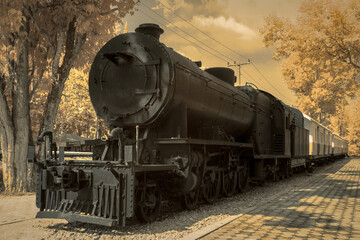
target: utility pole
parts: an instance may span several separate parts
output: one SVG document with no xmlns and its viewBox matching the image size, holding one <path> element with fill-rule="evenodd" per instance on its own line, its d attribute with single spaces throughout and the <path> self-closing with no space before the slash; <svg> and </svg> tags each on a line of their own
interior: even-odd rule
<svg viewBox="0 0 360 240">
<path fill-rule="evenodd" d="M 239 86 L 241 83 L 241 66 L 245 65 L 250 64 L 250 59 L 248 59 L 248 62 L 240 63 L 236 63 L 236 61 L 234 61 L 234 64 L 230 64 L 228 61 L 228 67 L 238 67 L 238 74 L 239 78 L 238 76 Z"/>
</svg>

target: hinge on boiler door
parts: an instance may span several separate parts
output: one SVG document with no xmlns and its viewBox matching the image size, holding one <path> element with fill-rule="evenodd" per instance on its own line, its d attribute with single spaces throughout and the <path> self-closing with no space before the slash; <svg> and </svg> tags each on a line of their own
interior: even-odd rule
<svg viewBox="0 0 360 240">
<path fill-rule="evenodd" d="M 135 89 L 135 95 L 143 95 L 152 94 L 156 94 L 156 97 L 159 98 L 161 93 L 160 82 L 160 71 L 161 59 L 156 60 L 158 61 L 151 61 L 144 63 L 138 64 L 145 67 L 145 78 L 148 79 L 148 74 L 146 66 L 153 66 L 155 67 L 156 75 L 156 88 L 154 89 Z"/>
<path fill-rule="evenodd" d="M 135 95 L 140 95 L 155 94 L 158 96 L 156 97 L 160 97 L 160 89 L 156 88 L 158 89 L 135 89 Z"/>
</svg>

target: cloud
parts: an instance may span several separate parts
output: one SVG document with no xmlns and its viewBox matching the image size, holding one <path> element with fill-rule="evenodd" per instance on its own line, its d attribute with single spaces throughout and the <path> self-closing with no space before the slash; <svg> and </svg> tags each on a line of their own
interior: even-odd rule
<svg viewBox="0 0 360 240">
<path fill-rule="evenodd" d="M 229 0 L 156 0 L 156 6 L 152 9 L 163 9 L 165 17 L 171 17 L 173 11 L 189 20 L 192 16 L 196 15 L 217 16 L 222 15 L 229 4 Z"/>
<path fill-rule="evenodd" d="M 233 31 L 242 35 L 242 38 L 248 40 L 255 38 L 257 34 L 252 29 L 241 23 L 236 21 L 233 17 L 226 18 L 223 16 L 216 17 L 216 18 L 212 17 L 194 16 L 194 21 L 201 25 L 209 27 L 213 27 L 213 26 L 222 28 L 228 30 Z"/>
</svg>

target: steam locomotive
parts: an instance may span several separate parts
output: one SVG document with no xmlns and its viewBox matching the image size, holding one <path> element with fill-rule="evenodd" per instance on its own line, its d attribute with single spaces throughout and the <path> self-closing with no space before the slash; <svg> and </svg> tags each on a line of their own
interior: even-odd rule
<svg viewBox="0 0 360 240">
<path fill-rule="evenodd" d="M 180 201 L 185 209 L 195 209 L 200 201 L 212 203 L 220 196 L 229 196 L 246 190 L 250 181 L 261 184 L 267 177 L 277 181 L 300 169 L 311 169 L 313 165 L 331 159 L 343 157 L 347 154 L 347 142 L 295 108 L 288 106 L 270 94 L 251 85 L 234 86 L 235 78 L 234 71 L 228 68 L 210 68 L 202 71 L 200 62 L 194 62 L 161 43 L 159 39 L 164 30 L 155 24 L 142 24 L 132 33 L 121 34 L 107 42 L 96 55 L 91 68 L 89 80 L 89 93 L 97 115 L 104 119 L 111 129 L 108 139 L 87 141 L 92 147 L 92 160 L 64 160 L 64 149 L 60 148 L 58 156 L 56 145 L 52 141 L 52 132 L 44 131 L 38 139 L 44 143 L 45 159 L 38 162 L 36 204 L 39 209 L 38 218 L 61 218 L 69 220 L 111 226 L 118 225 L 125 226 L 126 219 L 135 216 L 144 223 L 154 221 L 158 216 L 163 200 Z"/>
</svg>

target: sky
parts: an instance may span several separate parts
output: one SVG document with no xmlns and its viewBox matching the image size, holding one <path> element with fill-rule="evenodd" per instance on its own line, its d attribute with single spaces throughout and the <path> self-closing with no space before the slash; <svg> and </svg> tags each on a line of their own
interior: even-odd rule
<svg viewBox="0 0 360 240">
<path fill-rule="evenodd" d="M 226 67 L 230 64 L 239 63 L 247 63 L 249 58 L 251 63 L 241 66 L 241 85 L 249 82 L 281 99 L 285 104 L 296 106 L 296 96 L 288 87 L 281 73 L 281 61 L 276 61 L 272 59 L 274 47 L 266 48 L 263 43 L 259 30 L 265 23 L 264 18 L 272 14 L 287 18 L 291 21 L 295 21 L 301 0 L 142 0 L 137 4 L 134 15 L 125 17 L 124 22 L 127 22 L 128 31 L 133 32 L 138 25 L 144 23 L 155 23 L 161 26 L 165 31 L 160 38 L 161 42 L 183 55 L 195 61 L 201 60 L 203 67 Z M 238 68 L 232 67 L 238 76 Z"/>
</svg>

